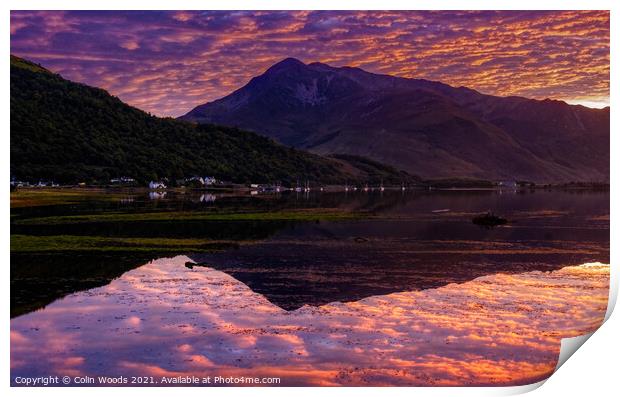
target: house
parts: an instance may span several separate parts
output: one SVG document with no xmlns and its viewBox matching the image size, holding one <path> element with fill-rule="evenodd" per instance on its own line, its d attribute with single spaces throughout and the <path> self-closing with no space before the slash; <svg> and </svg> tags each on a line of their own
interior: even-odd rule
<svg viewBox="0 0 620 397">
<path fill-rule="evenodd" d="M 505 188 L 509 188 L 514 189 L 512 188 L 517 188 L 518 185 L 516 181 L 500 181 L 498 184 L 499 187 Z"/>
<path fill-rule="evenodd" d="M 48 181 L 40 180 L 36 186 L 37 187 L 57 187 L 60 186 L 56 183 L 52 181 Z"/>
<path fill-rule="evenodd" d="M 205 184 L 205 180 L 201 177 L 197 176 L 193 176 L 193 177 L 186 179 L 186 183 L 190 183 L 194 182 L 200 185 L 204 186 Z"/>
<path fill-rule="evenodd" d="M 159 190 L 166 189 L 166 185 L 162 182 L 156 181 L 150 181 L 149 184 L 149 189 L 154 190 Z"/>
<path fill-rule="evenodd" d="M 214 177 L 206 176 L 208 177 L 204 177 L 204 185 L 207 186 L 216 184 L 217 182 L 216 178 Z"/>
<path fill-rule="evenodd" d="M 25 181 L 21 181 L 13 179 L 12 178 L 10 183 L 11 187 L 27 187 L 31 186 L 29 182 Z"/>
</svg>

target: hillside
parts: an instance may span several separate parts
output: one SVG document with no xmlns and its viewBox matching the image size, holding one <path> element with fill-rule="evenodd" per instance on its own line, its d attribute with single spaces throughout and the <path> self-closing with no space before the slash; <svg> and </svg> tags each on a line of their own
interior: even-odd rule
<svg viewBox="0 0 620 397">
<path fill-rule="evenodd" d="M 11 133 L 11 176 L 21 180 L 49 179 L 62 183 L 91 182 L 107 183 L 113 177 L 128 176 L 143 182 L 166 177 L 173 180 L 194 175 L 212 175 L 220 179 L 236 182 L 275 182 L 291 183 L 299 179 L 325 183 L 341 183 L 347 180 L 377 180 L 381 178 L 398 183 L 412 177 L 375 162 L 365 162 L 361 169 L 345 159 L 327 158 L 283 146 L 270 139 L 240 129 L 209 125 L 199 125 L 170 118 L 159 118 L 127 105 L 103 90 L 69 81 L 31 62 L 11 56 L 11 90 L 10 95 Z"/>
<path fill-rule="evenodd" d="M 295 59 L 290 58 L 279 62 L 238 90 L 221 99 L 198 106 L 181 118 L 201 123 L 212 122 L 251 130 L 288 145 L 322 154 L 341 153 L 364 156 L 426 178 L 476 178 L 498 180 L 529 180 L 538 182 L 609 181 L 609 109 L 591 109 L 551 100 L 540 101 L 518 97 L 497 97 L 483 94 L 464 87 L 456 88 L 437 82 L 373 74 L 351 67 L 336 68 L 320 63 L 305 64 Z"/>
</svg>

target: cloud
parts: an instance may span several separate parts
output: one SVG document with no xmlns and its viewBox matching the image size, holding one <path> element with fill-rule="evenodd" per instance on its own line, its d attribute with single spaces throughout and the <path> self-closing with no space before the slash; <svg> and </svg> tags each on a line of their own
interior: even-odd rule
<svg viewBox="0 0 620 397">
<path fill-rule="evenodd" d="M 159 115 L 182 115 L 196 105 L 227 95 L 282 58 L 293 56 L 308 62 L 322 62 L 338 66 L 357 66 L 373 72 L 436 80 L 457 86 L 466 86 L 494 95 L 520 95 L 542 99 L 548 97 L 587 104 L 609 102 L 609 11 L 221 11 L 11 11 L 11 52 L 42 64 L 69 79 L 104 88 L 128 103 Z"/>
</svg>

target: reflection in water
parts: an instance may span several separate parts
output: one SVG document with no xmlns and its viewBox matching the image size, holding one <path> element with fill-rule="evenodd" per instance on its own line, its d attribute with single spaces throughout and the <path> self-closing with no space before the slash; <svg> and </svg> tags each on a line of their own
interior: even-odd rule
<svg viewBox="0 0 620 397">
<path fill-rule="evenodd" d="M 129 270 L 137 268 L 155 257 L 150 254 L 103 253 L 96 251 L 92 252 L 82 252 L 73 254 L 69 260 L 68 255 L 48 254 L 11 254 L 11 308 L 10 312 L 11 318 L 39 309 L 56 300 L 74 292 L 93 288 L 105 285 Z"/>
<path fill-rule="evenodd" d="M 216 198 L 217 198 L 216 195 L 207 193 L 203 194 L 202 194 L 199 199 L 199 202 L 206 203 L 210 203 L 215 202 Z"/>
<path fill-rule="evenodd" d="M 149 199 L 154 200 L 164 199 L 166 197 L 167 193 L 167 192 L 164 191 L 160 192 L 155 191 L 151 191 L 150 193 L 149 191 Z"/>
<path fill-rule="evenodd" d="M 11 318 L 43 307 L 49 303 L 70 293 L 103 285 L 127 271 L 136 268 L 153 259 L 165 255 L 157 252 L 122 252 L 80 251 L 76 252 L 39 252 L 11 253 Z M 47 228 L 37 228 L 41 234 L 61 235 L 130 236 L 176 238 L 202 238 L 206 236 L 214 240 L 253 241 L 267 238 L 286 226 L 284 222 L 213 222 L 187 221 L 185 222 L 137 222 L 117 224 L 108 224 L 98 223 L 83 225 L 51 225 Z M 33 231 L 21 230 L 13 225 L 10 231 L 20 233 Z"/>
<path fill-rule="evenodd" d="M 194 254 L 189 257 L 199 264 L 222 271 L 232 276 L 283 309 L 294 310 L 304 305 L 321 305 L 335 301 L 355 301 L 369 296 L 440 287 L 452 283 L 462 283 L 481 276 L 497 273 L 521 273 L 531 271 L 552 271 L 567 266 L 590 262 L 609 262 L 608 249 L 598 240 L 606 240 L 605 231 L 584 233 L 589 239 L 578 241 L 568 240 L 559 234 L 557 239 L 541 240 L 526 226 L 513 231 L 506 228 L 478 236 L 479 228 L 471 223 L 452 225 L 445 221 L 419 222 L 375 219 L 364 221 L 304 224 L 282 230 L 266 241 L 241 246 L 237 249 L 214 253 Z M 581 230 L 572 228 L 572 236 Z M 545 228 L 538 226 L 535 233 Z"/>
<path fill-rule="evenodd" d="M 450 385 L 521 384 L 545 378 L 555 366 L 560 338 L 593 331 L 603 318 L 607 297 L 608 266 L 564 267 L 589 262 L 609 262 L 609 196 L 607 192 L 544 192 L 508 194 L 493 192 L 387 192 L 383 194 L 296 194 L 259 197 L 180 195 L 172 191 L 162 200 L 149 200 L 148 195 L 126 202 L 106 201 L 61 207 L 12 209 L 11 233 L 37 236 L 58 235 L 225 240 L 239 241 L 241 247 L 214 254 L 194 254 L 142 264 L 164 253 L 12 252 L 11 257 L 11 314 L 20 316 L 11 321 L 11 363 L 13 376 L 76 375 L 193 375 L 281 376 L 283 385 Z M 368 217 L 352 221 L 305 223 L 277 221 L 217 221 L 191 220 L 69 223 L 63 224 L 19 224 L 18 219 L 105 212 L 178 211 L 271 211 L 314 208 L 364 212 Z M 487 231 L 472 224 L 473 215 L 490 210 L 509 218 L 510 224 Z M 204 265 L 188 269 L 183 264 L 191 259 Z"/>
<path fill-rule="evenodd" d="M 597 264 L 568 267 L 551 272 L 531 272 L 515 275 L 502 274 L 485 276 L 462 284 L 451 284 L 434 289 L 368 297 L 358 301 L 345 303 L 335 302 L 318 307 L 304 306 L 288 313 L 227 274 L 208 267 L 185 268 L 186 256 L 157 260 L 126 273 L 106 286 L 68 296 L 38 311 L 11 320 L 11 376 L 78 375 L 113 375 L 281 376 L 283 385 L 511 385 L 531 383 L 549 376 L 556 364 L 561 339 L 590 332 L 600 325 L 606 309 L 610 266 Z"/>
</svg>

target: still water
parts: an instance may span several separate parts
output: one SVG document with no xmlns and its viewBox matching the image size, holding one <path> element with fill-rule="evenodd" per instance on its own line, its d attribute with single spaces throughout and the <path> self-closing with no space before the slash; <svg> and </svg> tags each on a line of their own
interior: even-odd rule
<svg viewBox="0 0 620 397">
<path fill-rule="evenodd" d="M 244 201 L 244 205 L 271 210 L 271 206 L 329 208 L 368 211 L 369 216 L 353 220 L 270 224 L 196 225 L 193 231 L 206 236 L 221 233 L 223 229 L 242 235 L 245 228 L 252 229 L 251 242 L 218 252 L 163 257 L 123 268 L 109 280 L 93 285 L 76 283 L 48 303 L 28 306 L 11 320 L 11 376 L 153 376 L 156 382 L 164 376 L 280 377 L 280 385 L 514 385 L 531 383 L 548 377 L 556 365 L 561 338 L 592 332 L 602 323 L 607 303 L 609 276 L 609 201 L 608 192 L 446 192 L 415 194 L 285 196 L 273 201 Z M 183 205 L 197 211 L 210 210 L 215 206 L 239 205 L 239 198 L 215 197 L 201 204 L 179 203 L 179 197 L 156 205 L 167 207 Z M 471 216 L 489 209 L 510 219 L 509 225 L 483 229 L 471 223 Z M 160 235 L 171 225 L 152 225 L 139 231 Z M 76 266 L 68 256 L 55 259 L 54 266 Z M 17 262 L 21 267 L 41 258 L 28 255 Z M 71 232 L 93 233 L 93 225 L 83 225 L 80 232 L 73 225 Z M 12 299 L 20 280 L 13 280 L 14 264 L 12 260 Z M 96 225 L 101 232 L 112 233 L 111 225 Z M 129 205 L 154 205 L 138 198 Z M 30 233 L 51 233 L 47 227 Z M 45 288 L 45 281 L 38 280 L 38 288 Z"/>
</svg>

